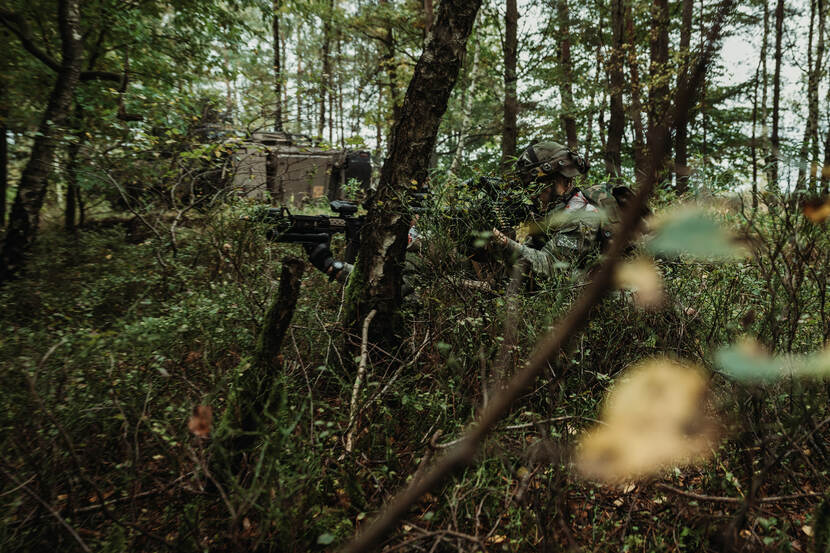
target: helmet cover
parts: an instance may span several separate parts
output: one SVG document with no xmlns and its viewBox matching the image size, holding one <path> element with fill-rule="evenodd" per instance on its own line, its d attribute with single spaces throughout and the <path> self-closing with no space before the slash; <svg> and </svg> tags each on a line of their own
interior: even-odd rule
<svg viewBox="0 0 830 553">
<path fill-rule="evenodd" d="M 529 146 L 524 150 L 517 160 L 516 165 L 517 172 L 524 177 L 535 179 L 555 174 L 560 174 L 568 178 L 576 177 L 587 172 L 589 166 L 583 158 L 560 143 L 549 141 L 535 143 Z"/>
</svg>

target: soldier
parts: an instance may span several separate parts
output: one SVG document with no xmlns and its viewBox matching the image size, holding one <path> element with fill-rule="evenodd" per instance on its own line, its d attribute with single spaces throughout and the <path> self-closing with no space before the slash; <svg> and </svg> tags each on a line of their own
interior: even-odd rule
<svg viewBox="0 0 830 553">
<path fill-rule="evenodd" d="M 590 254 L 597 250 L 601 219 L 598 206 L 603 207 L 603 194 L 616 203 L 603 186 L 591 188 L 589 196 L 574 184 L 574 179 L 587 172 L 588 166 L 584 159 L 563 145 L 555 142 L 538 142 L 525 149 L 516 162 L 516 173 L 521 186 L 532 191 L 536 210 L 546 220 L 541 226 L 542 231 L 531 236 L 523 243 L 517 242 L 498 230 L 493 228 L 493 241 L 529 262 L 531 268 L 535 273 L 550 276 L 559 268 L 566 266 L 581 267 L 585 265 Z"/>
<path fill-rule="evenodd" d="M 581 268 L 586 265 L 591 254 L 596 252 L 611 235 L 606 222 L 614 223 L 618 212 L 619 192 L 630 195 L 630 190 L 620 186 L 611 193 L 604 184 L 582 190 L 575 186 L 574 178 L 587 173 L 588 165 L 581 156 L 557 142 L 536 142 L 525 149 L 516 162 L 516 184 L 533 192 L 534 213 L 545 217 L 544 231 L 531 236 L 523 243 L 519 243 L 494 227 L 492 241 L 498 246 L 513 252 L 521 258 L 526 259 L 535 273 L 551 277 L 558 268 L 569 267 Z M 329 244 L 325 243 L 307 248 L 312 265 L 339 281 L 344 282 L 352 270 L 351 265 L 333 259 Z M 410 245 L 416 245 L 421 239 L 414 227 L 410 231 Z M 410 263 L 410 270 L 418 264 Z"/>
</svg>

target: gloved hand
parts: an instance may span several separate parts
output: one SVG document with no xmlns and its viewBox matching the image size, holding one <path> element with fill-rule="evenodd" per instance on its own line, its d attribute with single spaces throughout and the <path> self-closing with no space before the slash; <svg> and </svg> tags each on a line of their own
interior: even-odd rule
<svg viewBox="0 0 830 553">
<path fill-rule="evenodd" d="M 329 274 L 329 273 L 334 261 L 330 248 L 330 244 L 327 242 L 322 242 L 317 244 L 305 244 L 304 248 L 312 265 L 324 273 Z"/>
<path fill-rule="evenodd" d="M 314 244 L 306 244 L 304 247 L 313 266 L 329 276 L 330 281 L 337 279 L 344 266 L 342 261 L 334 261 L 329 242 Z"/>
</svg>

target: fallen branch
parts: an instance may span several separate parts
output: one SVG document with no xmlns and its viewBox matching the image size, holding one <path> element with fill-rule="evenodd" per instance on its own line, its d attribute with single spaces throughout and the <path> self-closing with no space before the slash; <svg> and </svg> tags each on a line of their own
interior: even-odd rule
<svg viewBox="0 0 830 553">
<path fill-rule="evenodd" d="M 740 497 L 735 497 L 713 496 L 701 494 L 680 489 L 665 483 L 656 483 L 655 487 L 666 491 L 676 495 L 687 497 L 694 500 L 701 501 L 724 503 L 737 504 L 744 502 L 746 498 Z M 781 496 L 773 496 L 757 498 L 753 501 L 760 503 L 773 503 L 813 497 L 823 497 L 824 494 L 815 492 L 810 492 L 806 493 L 796 494 Z"/>
<path fill-rule="evenodd" d="M 365 376 L 368 356 L 368 332 L 371 321 L 377 313 L 377 309 L 373 309 L 367 316 L 364 321 L 362 330 L 361 353 L 357 374 L 352 390 L 349 419 L 347 427 L 348 429 L 345 448 L 347 452 L 351 452 L 353 448 L 353 440 L 356 424 L 358 398 L 361 385 Z"/>
</svg>

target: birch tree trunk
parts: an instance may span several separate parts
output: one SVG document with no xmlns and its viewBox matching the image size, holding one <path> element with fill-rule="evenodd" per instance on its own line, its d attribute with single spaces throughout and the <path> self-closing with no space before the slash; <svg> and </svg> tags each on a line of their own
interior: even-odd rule
<svg viewBox="0 0 830 553">
<path fill-rule="evenodd" d="M 398 344 L 395 340 L 401 329 L 399 309 L 401 302 L 402 269 L 410 224 L 403 198 L 413 186 L 424 186 L 427 180 L 429 158 L 434 146 L 439 125 L 460 70 L 466 50 L 466 43 L 482 0 L 443 0 L 438 7 L 434 24 L 409 84 L 399 115 L 393 126 L 387 156 L 382 167 L 378 187 L 369 200 L 366 221 L 362 231 L 358 259 L 349 280 L 346 296 L 346 321 L 351 329 L 359 330 L 364 317 L 373 309 L 377 311 L 369 333 L 371 342 L 393 348 Z"/>
<path fill-rule="evenodd" d="M 9 218 L 5 241 L 0 256 L 0 285 L 22 269 L 24 256 L 35 240 L 39 223 L 39 215 L 47 188 L 47 179 L 54 157 L 60 125 L 65 121 L 70 110 L 75 87 L 80 77 L 82 45 L 81 41 L 79 0 L 59 0 L 58 5 L 58 24 L 60 32 L 62 59 L 56 80 L 38 129 L 28 161 L 23 171 Z"/>
<path fill-rule="evenodd" d="M 811 183 L 817 188 L 818 169 L 819 159 L 819 146 L 820 146 L 818 125 L 819 121 L 819 91 L 823 69 L 825 45 L 826 21 L 827 17 L 826 8 L 826 0 L 818 0 L 818 13 L 819 21 L 817 50 L 816 54 L 815 79 L 816 83 L 813 92 L 814 96 L 812 100 L 816 116 L 811 130 L 812 136 L 812 146 L 811 150 L 812 158 L 812 162 L 810 172 Z"/>
<path fill-rule="evenodd" d="M 329 91 L 331 70 L 330 57 L 331 27 L 331 22 L 334 6 L 334 0 L 329 0 L 326 7 L 327 10 L 323 17 L 323 41 L 321 57 L 322 57 L 322 75 L 320 76 L 319 91 L 319 115 L 317 131 L 317 135 L 318 139 L 322 140 L 326 126 L 326 102 Z"/>
<path fill-rule="evenodd" d="M 817 109 L 817 100 L 815 108 L 815 119 L 814 121 L 813 91 L 818 88 L 815 79 L 813 52 L 814 33 L 816 13 L 816 0 L 810 0 L 810 13 L 808 37 L 807 52 L 807 85 L 808 113 L 806 118 L 803 138 L 799 150 L 799 169 L 796 184 L 796 190 L 807 188 L 806 181 L 809 146 L 812 135 L 811 128 L 816 121 L 818 116 Z M 817 99 L 817 89 L 816 91 L 816 101 Z"/>
<path fill-rule="evenodd" d="M 799 184 L 804 186 L 809 191 L 814 192 L 817 173 L 819 143 L 818 136 L 819 110 L 819 89 L 823 65 L 825 23 L 824 0 L 812 0 L 811 20 L 815 9 L 817 9 L 818 25 L 818 34 L 814 62 L 807 65 L 811 68 L 808 75 L 808 117 L 805 127 L 804 138 L 801 149 L 801 162 L 799 170 Z M 812 38 L 812 21 L 810 34 Z"/>
<path fill-rule="evenodd" d="M 631 103 L 629 113 L 632 123 L 634 132 L 633 155 L 635 168 L 635 179 L 638 186 L 645 182 L 647 176 L 645 170 L 648 159 L 645 149 L 645 133 L 642 119 L 641 86 L 639 75 L 639 65 L 635 48 L 636 38 L 634 31 L 634 24 L 631 9 L 627 7 L 625 11 L 625 20 L 627 53 L 630 75 L 630 89 Z"/>
</svg>

